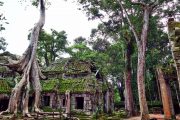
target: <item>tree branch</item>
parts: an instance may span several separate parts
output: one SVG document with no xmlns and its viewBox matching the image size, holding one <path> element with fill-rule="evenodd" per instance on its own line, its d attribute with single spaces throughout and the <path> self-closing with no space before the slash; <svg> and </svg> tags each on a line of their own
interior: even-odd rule
<svg viewBox="0 0 180 120">
<path fill-rule="evenodd" d="M 137 34 L 135 30 L 135 28 L 130 19 L 129 18 L 129 17 L 126 10 L 125 9 L 122 4 L 121 0 L 118 0 L 118 2 L 124 12 L 129 25 L 130 25 L 130 28 L 134 35 L 135 39 L 138 45 L 139 44 L 139 40 L 140 41 Z"/>
<path fill-rule="evenodd" d="M 156 0 L 156 1 L 149 5 L 150 6 L 152 10 L 158 5 L 159 1 L 160 0 Z"/>
</svg>

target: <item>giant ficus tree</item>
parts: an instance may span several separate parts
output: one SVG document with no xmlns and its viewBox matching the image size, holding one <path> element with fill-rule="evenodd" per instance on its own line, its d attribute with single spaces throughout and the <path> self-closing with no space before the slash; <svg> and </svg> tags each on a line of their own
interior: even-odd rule
<svg viewBox="0 0 180 120">
<path fill-rule="evenodd" d="M 24 116 L 30 116 L 28 108 L 29 94 L 30 89 L 30 85 L 31 85 L 33 90 L 34 90 L 35 95 L 34 106 L 34 111 L 38 112 L 40 111 L 39 106 L 39 105 L 41 90 L 40 78 L 44 78 L 44 77 L 41 72 L 37 61 L 36 54 L 38 40 L 39 34 L 45 22 L 45 5 L 44 0 L 37 0 L 39 1 L 34 1 L 34 3 L 39 3 L 40 9 L 40 18 L 38 22 L 35 25 L 31 33 L 30 42 L 30 43 L 27 49 L 22 56 L 20 60 L 12 63 L 6 64 L 9 68 L 20 73 L 22 77 L 18 83 L 17 83 L 13 89 L 12 89 L 8 107 L 6 111 L 1 112 L 2 115 L 4 112 L 13 113 L 15 116 L 17 113 L 19 107 L 20 109 L 19 105 L 22 105 L 22 112 Z M 19 101 L 22 101 L 22 104 L 19 103 Z"/>
</svg>

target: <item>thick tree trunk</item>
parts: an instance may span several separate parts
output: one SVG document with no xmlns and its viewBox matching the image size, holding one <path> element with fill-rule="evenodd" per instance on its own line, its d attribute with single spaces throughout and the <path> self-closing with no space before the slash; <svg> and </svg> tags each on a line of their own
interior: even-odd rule
<svg viewBox="0 0 180 120">
<path fill-rule="evenodd" d="M 164 111 L 165 119 L 171 119 L 172 115 L 171 109 L 170 100 L 171 99 L 168 93 L 170 93 L 168 91 L 166 82 L 164 78 L 162 70 L 159 68 L 157 68 L 158 79 L 160 84 L 161 93 L 163 106 Z"/>
<path fill-rule="evenodd" d="M 43 26 L 45 22 L 45 10 L 44 1 L 42 0 L 40 0 L 40 18 L 38 22 L 34 27 L 32 31 L 30 40 L 31 40 L 30 44 L 20 60 L 20 61 L 17 62 L 12 64 L 7 65 L 9 68 L 14 70 L 22 74 L 22 78 L 15 86 L 12 90 L 9 102 L 9 104 L 8 108 L 5 112 L 7 112 L 14 113 L 16 116 L 18 109 L 18 104 L 19 100 L 22 101 L 23 110 L 22 111 L 24 116 L 30 116 L 28 109 L 29 94 L 30 84 L 32 84 L 33 88 L 33 89 L 35 92 L 35 101 L 34 105 L 35 111 L 39 111 L 38 105 L 40 97 L 41 87 L 39 79 L 39 77 L 43 77 L 41 72 L 40 71 L 38 63 L 37 65 L 36 54 L 37 46 L 39 35 L 39 33 Z M 1 114 L 5 113 L 3 112 L 2 112 Z"/>
<path fill-rule="evenodd" d="M 169 101 L 171 113 L 171 118 L 174 119 L 175 119 L 176 116 L 175 115 L 174 107 L 172 98 L 171 89 L 169 81 L 166 82 L 167 90 L 168 93 L 167 93 L 169 97 Z"/>
<path fill-rule="evenodd" d="M 133 33 L 137 44 L 138 50 L 138 60 L 137 73 L 137 77 L 138 89 L 139 99 L 141 115 L 141 119 L 144 120 L 148 120 L 150 119 L 149 116 L 148 108 L 145 93 L 144 77 L 145 69 L 145 53 L 146 49 L 147 37 L 149 25 L 149 19 L 152 9 L 158 4 L 155 2 L 151 4 L 147 4 L 143 2 L 130 1 L 133 3 L 139 5 L 143 8 L 143 25 L 141 33 L 141 37 L 140 40 L 134 26 L 129 18 L 128 14 L 126 10 L 127 9 L 124 9 L 122 2 L 122 0 L 118 0 L 118 2 L 120 5 L 126 17 L 129 24 L 130 29 Z"/>
<path fill-rule="evenodd" d="M 137 46 L 138 46 L 138 60 L 137 77 L 138 89 L 139 99 L 141 115 L 141 119 L 144 120 L 149 120 L 149 115 L 147 103 L 146 99 L 145 90 L 145 85 L 144 81 L 145 77 L 144 78 L 145 72 L 145 54 L 146 50 L 147 36 L 149 25 L 149 20 L 150 10 L 149 6 L 145 6 L 144 8 L 143 25 L 141 36 L 141 40 L 139 42 Z"/>
<path fill-rule="evenodd" d="M 125 75 L 125 105 L 128 112 L 128 115 L 129 117 L 134 115 L 135 114 L 134 107 L 133 95 L 132 93 L 131 80 L 132 76 L 131 71 L 131 52 L 132 44 L 130 40 L 128 40 L 125 56 L 126 65 L 124 66 L 126 66 L 125 70 L 126 68 Z"/>
</svg>

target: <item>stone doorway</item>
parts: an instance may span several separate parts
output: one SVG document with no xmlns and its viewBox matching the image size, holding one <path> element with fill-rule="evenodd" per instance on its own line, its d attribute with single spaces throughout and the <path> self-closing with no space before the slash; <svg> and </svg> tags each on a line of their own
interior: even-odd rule
<svg viewBox="0 0 180 120">
<path fill-rule="evenodd" d="M 44 106 L 50 106 L 50 96 L 45 96 L 43 97 L 44 101 Z"/>
<path fill-rule="evenodd" d="M 7 109 L 8 108 L 9 100 L 10 99 L 3 98 L 5 99 L 0 99 L 0 111 L 3 111 Z"/>
<path fill-rule="evenodd" d="M 84 97 L 76 97 L 76 109 L 84 109 Z"/>
</svg>

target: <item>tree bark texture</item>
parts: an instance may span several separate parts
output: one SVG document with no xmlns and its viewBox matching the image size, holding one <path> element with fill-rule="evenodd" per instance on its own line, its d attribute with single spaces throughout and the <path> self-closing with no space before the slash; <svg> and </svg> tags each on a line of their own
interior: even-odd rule
<svg viewBox="0 0 180 120">
<path fill-rule="evenodd" d="M 35 111 L 40 111 L 39 108 L 39 104 L 41 89 L 39 78 L 44 78 L 44 77 L 41 72 L 37 61 L 36 58 L 37 42 L 38 44 L 39 33 L 43 26 L 45 22 L 45 9 L 44 0 L 41 0 L 39 1 L 40 5 L 40 18 L 38 22 L 35 25 L 33 29 L 31 34 L 30 43 L 27 49 L 24 53 L 20 60 L 15 63 L 14 63 L 7 65 L 9 68 L 14 70 L 20 73 L 22 77 L 22 78 L 15 86 L 12 90 L 9 102 L 8 108 L 7 110 L 0 113 L 1 114 L 3 114 L 5 112 L 15 113 L 13 114 L 16 115 L 18 110 L 18 102 L 21 101 L 22 101 L 22 111 L 24 116 L 30 116 L 28 109 L 29 93 L 30 88 L 30 84 L 32 85 L 33 89 L 35 92 L 35 98 L 34 107 Z"/>
<path fill-rule="evenodd" d="M 133 95 L 132 93 L 131 80 L 132 76 L 131 71 L 132 70 L 131 67 L 131 54 L 132 44 L 131 40 L 127 40 L 127 46 L 125 56 L 125 61 L 126 61 L 125 65 L 126 63 L 125 68 L 126 66 L 125 70 L 126 68 L 125 73 L 125 102 L 126 106 L 125 104 L 126 107 L 125 107 L 128 112 L 128 115 L 129 117 L 134 115 L 135 114 L 134 107 Z"/>
<path fill-rule="evenodd" d="M 156 2 L 155 2 L 152 4 L 148 4 L 141 2 L 135 2 L 131 1 L 131 3 L 133 3 L 137 5 L 140 5 L 143 10 L 143 23 L 140 39 L 135 29 L 135 27 L 132 23 L 129 17 L 127 12 L 122 3 L 123 3 L 122 0 L 118 0 L 118 2 L 120 5 L 125 15 L 129 25 L 130 29 L 132 32 L 135 38 L 137 44 L 138 52 L 138 57 L 137 74 L 137 80 L 138 88 L 139 102 L 140 106 L 141 118 L 143 120 L 148 120 L 150 119 L 148 109 L 145 93 L 144 75 L 145 71 L 145 55 L 147 39 L 149 24 L 149 20 L 151 13 L 151 12 L 156 4 Z"/>
<path fill-rule="evenodd" d="M 147 37 L 149 25 L 149 22 L 150 10 L 149 6 L 146 6 L 145 8 L 144 6 L 143 22 L 143 26 L 141 34 L 141 38 L 139 42 L 137 43 L 138 51 L 138 60 L 137 75 L 138 91 L 140 107 L 141 115 L 141 119 L 144 120 L 148 120 L 150 119 L 149 116 L 148 108 L 146 99 L 145 90 L 145 85 L 144 81 L 145 77 L 144 78 L 145 72 L 145 55 L 146 49 Z"/>
<path fill-rule="evenodd" d="M 169 81 L 166 81 L 167 91 L 168 92 L 167 95 L 168 93 L 170 107 L 171 113 L 171 119 L 175 119 L 176 116 L 175 115 L 174 107 L 173 102 L 171 91 L 171 89 Z"/>
<path fill-rule="evenodd" d="M 164 78 L 163 73 L 161 69 L 162 68 L 157 68 L 158 79 L 160 84 L 161 93 L 163 106 L 165 119 L 171 119 L 172 115 L 172 111 L 171 113 L 172 108 L 170 107 L 172 107 L 170 103 L 171 102 L 170 99 L 172 100 L 172 98 L 170 98 L 169 93 L 166 82 Z"/>
</svg>

